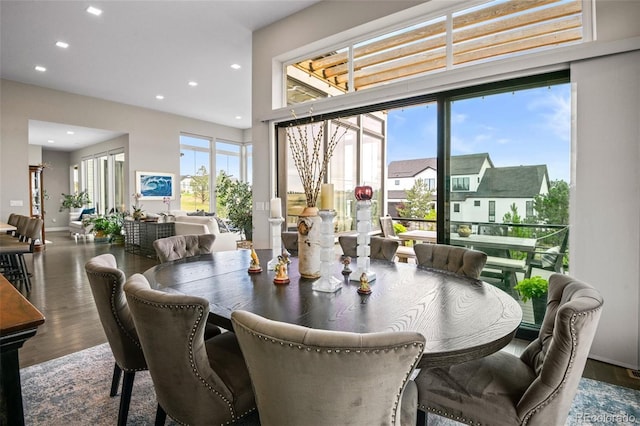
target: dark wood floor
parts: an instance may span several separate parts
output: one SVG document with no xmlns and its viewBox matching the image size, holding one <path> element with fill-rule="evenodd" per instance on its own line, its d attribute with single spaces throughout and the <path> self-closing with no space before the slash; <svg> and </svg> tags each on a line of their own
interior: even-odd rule
<svg viewBox="0 0 640 426">
<path fill-rule="evenodd" d="M 32 290 L 27 298 L 45 315 L 45 323 L 39 327 L 36 335 L 27 341 L 19 353 L 21 367 L 32 365 L 85 349 L 106 342 L 106 338 L 99 319 L 84 267 L 85 263 L 94 256 L 105 253 L 111 253 L 116 257 L 119 268 L 123 270 L 127 276 L 144 271 L 157 263 L 155 259 L 125 253 L 124 247 L 90 241 L 85 242 L 80 237 L 77 243 L 65 232 L 47 232 L 46 237 L 53 244 L 47 244 L 45 251 L 33 254 L 29 268 L 32 273 Z"/>
<path fill-rule="evenodd" d="M 123 246 L 117 246 L 79 239 L 77 243 L 65 232 L 47 232 L 47 239 L 51 241 L 44 252 L 34 254 L 28 259 L 30 271 L 33 273 L 31 294 L 27 297 L 45 316 L 46 320 L 34 337 L 27 341 L 20 351 L 20 366 L 24 367 L 56 358 L 107 342 L 99 319 L 83 265 L 93 256 L 109 252 L 115 255 L 119 266 L 127 276 L 143 271 L 158 263 L 153 259 L 126 253 Z M 589 359 L 583 376 L 598 380 L 640 390 L 640 380 L 631 378 L 627 369 Z M 519 341 L 512 344 L 510 350 L 517 354 L 526 343 Z"/>
</svg>

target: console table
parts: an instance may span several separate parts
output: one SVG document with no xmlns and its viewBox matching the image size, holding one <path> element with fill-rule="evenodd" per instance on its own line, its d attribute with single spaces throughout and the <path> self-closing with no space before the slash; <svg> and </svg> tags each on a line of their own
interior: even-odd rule
<svg viewBox="0 0 640 426">
<path fill-rule="evenodd" d="M 0 397 L 0 424 L 15 425 L 24 425 L 18 351 L 25 341 L 36 334 L 37 327 L 44 323 L 45 319 L 41 312 L 36 309 L 4 276 L 0 275 Z"/>
<path fill-rule="evenodd" d="M 125 239 L 125 251 L 135 254 L 151 257 L 157 257 L 153 245 L 153 241 L 163 238 L 175 235 L 175 224 L 171 222 L 164 223 L 126 220 L 124 221 Z"/>
</svg>

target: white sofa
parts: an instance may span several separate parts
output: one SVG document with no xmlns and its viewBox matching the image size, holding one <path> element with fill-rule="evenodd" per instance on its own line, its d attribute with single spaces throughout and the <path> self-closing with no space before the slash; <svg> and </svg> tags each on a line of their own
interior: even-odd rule
<svg viewBox="0 0 640 426">
<path fill-rule="evenodd" d="M 69 213 L 69 230 L 72 237 L 77 241 L 78 236 L 82 236 L 86 240 L 87 236 L 90 236 L 92 231 L 93 225 L 91 224 L 83 225 L 82 220 L 78 220 L 82 212 L 73 211 Z M 94 215 L 85 215 L 83 217 L 90 217 Z"/>
<path fill-rule="evenodd" d="M 175 215 L 175 235 L 182 235 L 214 234 L 216 237 L 213 246 L 213 252 L 237 250 L 237 241 L 241 240 L 241 234 L 234 232 L 221 232 L 219 228 L 217 220 L 214 216 L 190 216 L 179 214 Z"/>
</svg>

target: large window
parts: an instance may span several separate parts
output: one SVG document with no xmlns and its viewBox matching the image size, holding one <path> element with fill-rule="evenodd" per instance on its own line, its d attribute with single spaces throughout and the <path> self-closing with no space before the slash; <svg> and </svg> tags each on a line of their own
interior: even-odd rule
<svg viewBox="0 0 640 426">
<path fill-rule="evenodd" d="M 224 206 L 218 205 L 215 190 L 215 180 L 223 172 L 234 179 L 251 183 L 252 175 L 252 148 L 251 144 L 218 140 L 212 145 L 212 141 L 208 138 L 199 136 L 182 134 L 180 138 L 181 155 L 180 174 L 181 209 L 187 211 L 202 210 L 206 212 L 214 211 L 224 218 L 226 214 Z M 215 176 L 211 175 L 210 170 L 215 170 Z M 212 149 L 215 154 L 212 158 Z"/>
<path fill-rule="evenodd" d="M 482 279 L 500 287 L 517 297 L 514 285 L 525 277 L 526 267 L 514 272 L 513 265 L 526 264 L 535 249 L 541 248 L 566 251 L 570 157 L 571 92 L 567 72 L 557 72 L 410 99 L 404 105 L 396 101 L 374 107 L 349 118 L 340 118 L 351 125 L 346 138 L 338 147 L 331 162 L 327 179 L 336 186 L 336 198 L 344 196 L 344 202 L 335 202 L 338 212 L 337 231 L 354 230 L 351 193 L 355 185 L 366 184 L 374 186 L 377 209 L 372 217 L 390 213 L 397 222 L 414 229 L 437 229 L 438 242 L 465 246 L 473 239 L 459 237 L 457 230 L 460 225 L 467 225 L 475 235 L 488 235 L 489 246 L 476 242 L 473 248 L 485 251 L 494 259 L 502 258 L 509 267 L 503 270 L 498 267 L 496 275 L 483 275 Z M 297 173 L 288 157 L 279 152 L 279 194 L 287 194 L 288 224 L 295 223 L 296 208 L 304 203 Z M 288 152 L 283 129 L 288 123 L 283 123 L 279 134 L 278 150 Z M 524 322 L 533 324 L 531 305 L 523 303 Z M 511 246 L 495 243 L 496 236 L 518 244 Z M 547 278 L 553 271 L 534 269 L 534 273 Z M 565 256 L 562 260 L 565 272 L 569 267 Z M 339 111 L 330 118 L 341 117 Z"/>
<path fill-rule="evenodd" d="M 334 207 L 337 213 L 336 226 L 337 233 L 355 229 L 355 203 L 354 190 L 357 185 L 370 185 L 374 191 L 372 214 L 373 223 L 377 226 L 378 218 L 382 211 L 384 170 L 383 155 L 385 144 L 384 134 L 386 125 L 383 113 L 379 112 L 332 119 L 321 122 L 315 122 L 304 125 L 310 142 L 314 135 L 319 134 L 319 126 L 325 126 L 324 137 L 319 151 L 324 152 L 328 138 L 333 135 L 337 120 L 347 129 L 337 145 L 329 164 L 325 181 L 334 184 Z M 280 166 L 278 194 L 286 194 L 286 213 L 287 227 L 295 228 L 297 217 L 304 207 L 306 202 L 301 180 L 293 159 L 286 135 L 287 124 L 282 124 L 280 128 L 278 145 L 280 149 Z"/>
<path fill-rule="evenodd" d="M 193 211 L 199 210 L 210 211 L 211 193 L 210 189 L 211 187 L 210 175 L 211 167 L 211 139 L 190 135 L 180 135 L 180 210 Z"/>
<path fill-rule="evenodd" d="M 361 90 L 430 73 L 453 69 L 462 66 L 579 42 L 591 38 L 583 29 L 583 4 L 582 0 L 555 0 L 543 1 L 493 0 L 470 7 L 465 2 L 461 2 L 433 16 L 427 16 L 422 22 L 376 35 L 372 38 L 298 60 L 286 65 L 287 82 L 285 99 L 288 105 Z M 589 27 L 589 22 L 585 22 L 584 27 Z"/>
<path fill-rule="evenodd" d="M 110 152 L 83 159 L 81 165 L 82 187 L 87 190 L 89 197 L 92 202 L 92 206 L 96 208 L 96 212 L 100 214 L 106 214 L 117 211 L 123 212 L 126 211 L 125 179 L 125 154 L 120 150 Z M 78 170 L 76 165 L 73 170 L 72 179 L 75 192 L 77 184 L 76 179 Z"/>
<path fill-rule="evenodd" d="M 452 180 L 451 189 L 454 191 L 469 191 L 469 177 L 452 177 L 451 182 Z"/>
</svg>

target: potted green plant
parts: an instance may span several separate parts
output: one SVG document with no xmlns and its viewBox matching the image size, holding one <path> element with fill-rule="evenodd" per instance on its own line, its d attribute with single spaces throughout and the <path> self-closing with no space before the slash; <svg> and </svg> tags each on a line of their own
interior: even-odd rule
<svg viewBox="0 0 640 426">
<path fill-rule="evenodd" d="M 110 219 L 106 216 L 97 216 L 89 219 L 89 223 L 92 224 L 92 231 L 94 234 L 94 242 L 109 242 L 109 230 L 111 226 Z"/>
<path fill-rule="evenodd" d="M 113 213 L 108 216 L 109 225 L 107 230 L 110 240 L 113 244 L 122 245 L 124 244 L 124 236 L 122 232 L 124 221 L 125 213 Z"/>
<path fill-rule="evenodd" d="M 59 211 L 61 212 L 65 210 L 79 209 L 86 205 L 91 203 L 87 190 L 84 190 L 78 193 L 70 194 L 61 193 L 63 197 Z"/>
<path fill-rule="evenodd" d="M 242 231 L 247 241 L 252 239 L 252 192 L 249 183 L 233 179 L 222 170 L 218 178 L 217 190 L 217 196 L 220 202 L 226 209 L 228 218 L 234 226 Z"/>
<path fill-rule="evenodd" d="M 547 280 L 539 276 L 535 276 L 523 279 L 514 287 L 521 296 L 523 302 L 527 302 L 530 298 L 533 306 L 534 320 L 535 324 L 541 324 L 545 313 L 547 300 L 548 284 Z"/>
</svg>

